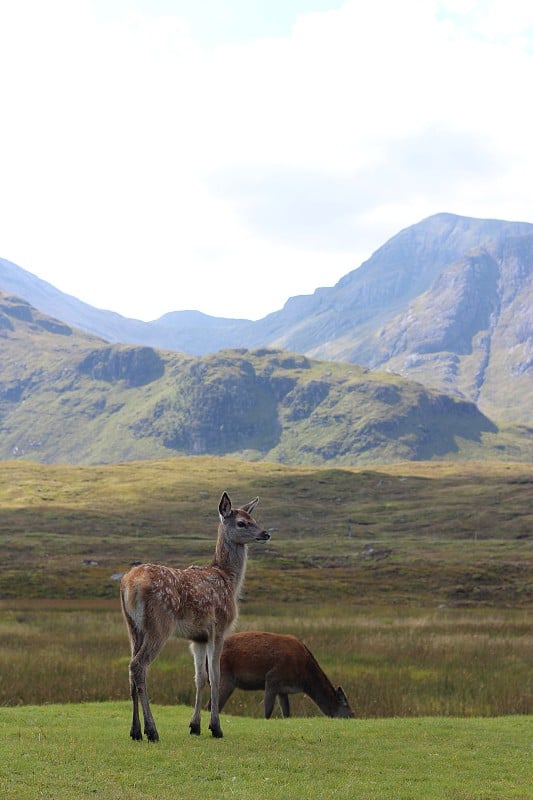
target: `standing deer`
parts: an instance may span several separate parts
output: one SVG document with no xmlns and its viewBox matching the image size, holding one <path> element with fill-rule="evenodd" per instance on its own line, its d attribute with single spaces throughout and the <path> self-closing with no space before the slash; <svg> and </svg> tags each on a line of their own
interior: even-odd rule
<svg viewBox="0 0 533 800">
<path fill-rule="evenodd" d="M 264 689 L 264 717 L 270 719 L 277 695 L 283 717 L 290 717 L 288 694 L 305 692 L 328 717 L 351 718 L 354 714 L 342 687 L 335 688 L 327 677 L 310 651 L 302 641 L 291 635 L 277 634 L 265 632 L 242 632 L 228 636 L 223 647 L 220 663 L 220 683 L 219 710 L 221 710 L 235 689 L 252 690 Z"/>
<path fill-rule="evenodd" d="M 215 553 L 210 566 L 192 566 L 182 570 L 150 564 L 135 566 L 122 577 L 121 584 L 121 604 L 130 639 L 132 657 L 129 666 L 130 690 L 133 706 L 133 716 L 130 735 L 133 740 L 142 740 L 139 712 L 140 699 L 144 718 L 144 731 L 149 741 L 158 741 L 159 737 L 149 703 L 146 686 L 146 670 L 172 634 L 191 640 L 191 649 L 195 665 L 196 700 L 190 727 L 190 734 L 200 734 L 201 695 L 207 680 L 206 657 L 211 679 L 211 713 L 209 727 L 214 737 L 223 737 L 219 717 L 220 654 L 225 636 L 235 622 L 238 614 L 238 595 L 245 576 L 248 543 L 254 541 L 267 541 L 271 535 L 259 526 L 250 514 L 258 503 L 258 497 L 238 509 L 233 509 L 228 494 L 224 491 L 219 504 L 219 525 Z"/>
</svg>

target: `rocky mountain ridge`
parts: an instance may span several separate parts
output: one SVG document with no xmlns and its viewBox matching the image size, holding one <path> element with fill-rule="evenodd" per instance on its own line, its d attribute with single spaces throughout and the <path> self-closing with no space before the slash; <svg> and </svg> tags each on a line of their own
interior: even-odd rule
<svg viewBox="0 0 533 800">
<path fill-rule="evenodd" d="M 0 260 L 0 287 L 24 297 L 44 312 L 113 342 L 132 343 L 200 355 L 230 347 L 275 347 L 320 359 L 344 361 L 394 372 L 474 402 L 492 418 L 501 422 L 533 424 L 533 225 L 529 223 L 474 219 L 439 213 L 396 234 L 357 269 L 350 272 L 333 287 L 317 289 L 312 295 L 290 298 L 282 309 L 256 322 L 215 318 L 196 312 L 171 312 L 150 323 L 126 319 L 116 314 L 95 309 L 61 293 L 23 270 Z"/>
</svg>

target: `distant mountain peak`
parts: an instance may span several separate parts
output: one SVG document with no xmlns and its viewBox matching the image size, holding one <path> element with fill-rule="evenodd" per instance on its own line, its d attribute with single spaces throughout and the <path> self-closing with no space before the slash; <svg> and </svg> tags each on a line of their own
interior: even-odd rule
<svg viewBox="0 0 533 800">
<path fill-rule="evenodd" d="M 474 218 L 440 211 L 398 232 L 359 267 L 350 271 L 332 287 L 320 287 L 313 294 L 288 298 L 283 308 L 257 321 L 217 318 L 194 311 L 171 311 L 149 324 L 94 308 L 60 292 L 19 267 L 0 259 L 0 288 L 24 298 L 37 308 L 69 325 L 109 340 L 201 355 L 229 347 L 278 347 L 318 358 L 352 362 L 396 372 L 442 390 L 477 402 L 482 410 L 503 421 L 533 424 L 533 360 L 532 307 L 533 223 Z"/>
</svg>

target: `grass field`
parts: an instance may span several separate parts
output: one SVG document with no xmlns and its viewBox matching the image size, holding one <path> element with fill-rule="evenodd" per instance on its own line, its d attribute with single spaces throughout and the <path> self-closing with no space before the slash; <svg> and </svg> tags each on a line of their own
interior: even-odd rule
<svg viewBox="0 0 533 800">
<path fill-rule="evenodd" d="M 110 800 L 187 800 L 225 798 L 284 800 L 303 798 L 366 800 L 529 800 L 533 796 L 530 779 L 532 733 L 531 718 L 518 716 L 483 719 L 432 718 L 371 720 L 294 719 L 265 721 L 221 715 L 225 739 L 215 740 L 204 732 L 199 738 L 188 735 L 189 708 L 155 707 L 162 739 L 157 745 L 129 741 L 129 703 L 105 703 L 0 709 L 0 795 L 11 800 L 67 800 L 100 797 Z"/>
<path fill-rule="evenodd" d="M 3 463 L 0 487 L 0 796 L 12 798 L 194 798 L 352 798 L 404 800 L 529 800 L 533 796 L 528 783 L 532 741 L 533 687 L 533 635 L 530 622 L 533 566 L 533 464 L 401 464 L 376 470 L 299 468 L 199 458 L 89 468 Z M 187 735 L 194 691 L 192 660 L 185 641 L 171 640 L 149 670 L 149 690 L 162 740 L 159 746 L 129 742 L 128 642 L 119 610 L 117 577 L 135 560 L 181 565 L 210 562 L 216 534 L 218 499 L 225 488 L 238 504 L 260 494 L 259 521 L 273 531 L 270 543 L 251 548 L 238 628 L 290 632 L 304 639 L 332 681 L 343 686 L 356 712 L 356 720 L 327 720 L 309 699 L 299 694 L 291 702 L 294 719 L 263 721 L 262 693 L 236 691 L 223 712 L 224 740 Z"/>
<path fill-rule="evenodd" d="M 263 526 L 274 529 L 270 543 L 251 548 L 245 598 L 264 605 L 281 600 L 291 604 L 302 602 L 343 603 L 366 606 L 399 604 L 460 606 L 527 607 L 533 595 L 533 465 L 492 463 L 444 464 L 407 463 L 378 470 L 301 468 L 209 458 L 196 458 L 96 467 L 45 466 L 18 462 L 3 463 L 0 478 L 0 598 L 116 598 L 117 588 L 112 576 L 125 570 L 134 559 L 182 566 L 210 561 L 216 536 L 218 500 L 223 489 L 239 504 L 259 494 L 261 501 L 256 514 Z"/>
<path fill-rule="evenodd" d="M 532 596 L 533 464 L 401 464 L 379 470 L 290 468 L 277 464 L 251 464 L 223 459 L 199 458 L 89 468 L 4 462 L 0 484 L 0 705 L 123 699 L 127 694 L 128 642 L 118 608 L 118 576 L 135 559 L 179 565 L 209 562 L 215 541 L 219 492 L 226 487 L 238 503 L 260 494 L 259 520 L 274 531 L 269 544 L 251 547 L 239 627 L 292 633 L 304 639 L 333 681 L 343 685 L 360 717 L 439 715 L 501 715 L 532 712 L 531 664 L 533 660 L 533 639 L 528 616 Z M 150 691 L 155 702 L 169 704 L 192 702 L 192 662 L 185 642 L 171 640 L 150 671 Z M 261 716 L 260 696 L 236 693 L 227 707 L 232 713 Z M 316 714 L 316 707 L 300 698 L 294 705 L 295 714 Z"/>
</svg>

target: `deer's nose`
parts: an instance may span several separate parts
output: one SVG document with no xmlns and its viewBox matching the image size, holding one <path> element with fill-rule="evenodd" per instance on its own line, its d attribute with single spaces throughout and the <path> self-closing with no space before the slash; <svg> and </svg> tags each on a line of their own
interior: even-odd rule
<svg viewBox="0 0 533 800">
<path fill-rule="evenodd" d="M 260 532 L 256 538 L 257 541 L 266 541 L 270 539 L 271 537 L 270 533 L 265 530 L 261 532 Z"/>
</svg>

